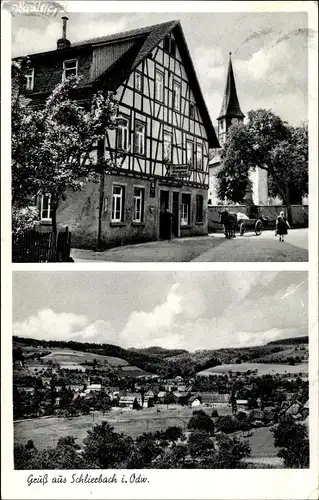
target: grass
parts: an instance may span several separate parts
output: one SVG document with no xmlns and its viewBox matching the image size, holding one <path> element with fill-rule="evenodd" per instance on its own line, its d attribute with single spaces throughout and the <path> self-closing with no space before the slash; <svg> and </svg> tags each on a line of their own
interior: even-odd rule
<svg viewBox="0 0 319 500">
<path fill-rule="evenodd" d="M 122 432 L 135 438 L 145 432 L 153 432 L 166 429 L 170 426 L 178 426 L 185 430 L 193 412 L 190 408 L 177 405 L 164 406 L 160 405 L 160 412 L 155 408 L 129 411 L 114 409 L 108 415 L 104 416 L 99 412 L 90 415 L 69 419 L 53 417 L 33 419 L 15 422 L 14 427 L 14 436 L 15 444 L 25 444 L 27 440 L 32 439 L 36 447 L 40 449 L 56 446 L 58 439 L 70 435 L 74 436 L 80 445 L 87 435 L 87 431 L 93 428 L 93 426 L 107 420 L 116 432 Z M 274 439 L 270 428 L 265 427 L 252 430 L 252 434 L 247 438 L 241 438 L 249 441 L 251 448 L 251 457 L 247 459 L 252 468 L 266 468 L 270 466 L 276 468 L 281 466 L 277 457 L 277 450 L 274 446 Z M 221 416 L 232 414 L 229 406 L 216 408 Z M 203 408 L 210 415 L 212 408 Z"/>
<path fill-rule="evenodd" d="M 213 367 L 199 372 L 199 375 L 208 375 L 218 373 L 229 373 L 230 371 L 234 373 L 239 372 L 243 373 L 249 370 L 258 370 L 258 375 L 275 374 L 296 374 L 301 373 L 305 374 L 308 373 L 308 363 L 303 363 L 293 366 L 287 364 L 265 363 L 241 363 L 239 364 L 225 364 Z"/>
<path fill-rule="evenodd" d="M 106 420 L 113 426 L 116 432 L 122 432 L 129 435 L 134 438 L 145 432 L 153 432 L 166 429 L 171 426 L 179 426 L 185 429 L 192 415 L 192 409 L 178 405 L 159 405 L 160 412 L 158 412 L 156 407 L 145 409 L 139 411 L 135 410 L 129 411 L 126 410 L 114 409 L 108 414 L 104 416 L 99 412 L 89 415 L 77 417 L 71 419 L 52 417 L 23 420 L 14 423 L 14 435 L 16 444 L 25 444 L 29 439 L 33 440 L 36 447 L 40 449 L 55 446 L 59 438 L 71 435 L 77 438 L 79 443 L 83 441 L 87 434 L 87 430 L 92 429 L 92 426 Z M 232 413 L 228 406 L 223 408 L 217 407 L 218 412 L 220 416 Z M 212 408 L 204 408 L 207 413 L 211 414 Z"/>
</svg>

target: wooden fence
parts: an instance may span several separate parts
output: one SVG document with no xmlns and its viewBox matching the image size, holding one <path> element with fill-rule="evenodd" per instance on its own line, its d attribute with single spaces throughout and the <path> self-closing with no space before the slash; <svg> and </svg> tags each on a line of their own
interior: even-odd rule
<svg viewBox="0 0 319 500">
<path fill-rule="evenodd" d="M 12 235 L 12 262 L 64 262 L 71 261 L 70 255 L 71 245 L 71 234 L 66 226 L 65 231 L 60 231 L 57 236 L 52 232 L 42 233 L 33 229 Z"/>
</svg>

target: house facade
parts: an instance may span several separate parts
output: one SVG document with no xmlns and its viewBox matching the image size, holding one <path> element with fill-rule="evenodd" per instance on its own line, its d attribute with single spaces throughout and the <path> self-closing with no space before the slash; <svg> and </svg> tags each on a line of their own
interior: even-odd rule
<svg viewBox="0 0 319 500">
<path fill-rule="evenodd" d="M 207 234 L 207 209 L 209 178 L 208 155 L 210 148 L 219 148 L 219 143 L 204 100 L 180 23 L 173 21 L 140 29 L 72 44 L 66 37 L 67 18 L 63 18 L 62 38 L 58 41 L 56 50 L 39 54 L 30 55 L 31 68 L 27 75 L 26 92 L 33 101 L 40 104 L 52 91 L 55 86 L 70 75 L 82 76 L 77 92 L 77 99 L 84 101 L 96 91 L 112 91 L 118 103 L 119 127 L 115 130 L 106 130 L 104 143 L 97 145 L 93 158 L 97 163 L 108 157 L 114 166 L 102 175 L 99 182 L 86 184 L 83 191 L 67 194 L 67 199 L 58 207 L 57 220 L 60 227 L 68 226 L 72 234 L 73 247 L 94 248 L 98 241 L 104 247 L 136 242 L 166 238 L 168 225 L 174 237 Z M 42 227 L 50 227 L 51 215 L 49 193 L 38 198 Z M 168 218 L 165 214 L 166 210 L 171 214 Z"/>
</svg>

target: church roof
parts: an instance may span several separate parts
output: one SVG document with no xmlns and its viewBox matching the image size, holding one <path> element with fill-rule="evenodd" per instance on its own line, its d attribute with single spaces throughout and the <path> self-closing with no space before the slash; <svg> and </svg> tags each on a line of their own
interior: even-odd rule
<svg viewBox="0 0 319 500">
<path fill-rule="evenodd" d="M 224 95 L 221 109 L 220 114 L 218 120 L 226 116 L 240 118 L 244 118 L 245 115 L 241 111 L 238 99 L 234 75 L 231 58 L 231 52 L 230 54 L 225 92 Z"/>
</svg>

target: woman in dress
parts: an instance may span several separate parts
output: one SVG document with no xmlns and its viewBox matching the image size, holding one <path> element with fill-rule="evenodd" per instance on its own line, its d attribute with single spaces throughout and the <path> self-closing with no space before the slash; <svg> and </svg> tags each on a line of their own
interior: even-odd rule
<svg viewBox="0 0 319 500">
<path fill-rule="evenodd" d="M 276 234 L 279 235 L 279 242 L 284 242 L 284 234 L 285 236 L 288 232 L 288 227 L 290 230 L 290 226 L 285 216 L 284 211 L 281 211 L 279 216 L 277 217 L 276 226 Z"/>
</svg>

